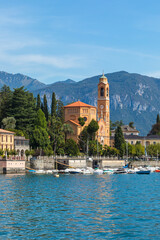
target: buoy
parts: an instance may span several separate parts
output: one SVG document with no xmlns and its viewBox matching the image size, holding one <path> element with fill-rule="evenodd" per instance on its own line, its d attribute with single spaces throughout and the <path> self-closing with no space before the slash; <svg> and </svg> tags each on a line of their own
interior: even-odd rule
<svg viewBox="0 0 160 240">
<path fill-rule="evenodd" d="M 55 177 L 59 177 L 59 174 L 55 174 Z"/>
</svg>

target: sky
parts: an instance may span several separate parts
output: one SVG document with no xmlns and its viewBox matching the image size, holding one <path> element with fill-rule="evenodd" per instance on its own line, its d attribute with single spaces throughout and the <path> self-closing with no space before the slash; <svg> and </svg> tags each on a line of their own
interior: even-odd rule
<svg viewBox="0 0 160 240">
<path fill-rule="evenodd" d="M 29 0 L 25 1 L 19 0 L 0 0 L 0 71 L 4 71 L 10 73 L 21 73 L 36 79 L 44 83 L 49 84 L 58 81 L 69 79 L 77 81 L 90 77 L 104 73 L 110 73 L 124 70 L 131 73 L 137 73 L 160 78 L 160 0 L 81 0 L 77 1 L 73 0 Z"/>
</svg>

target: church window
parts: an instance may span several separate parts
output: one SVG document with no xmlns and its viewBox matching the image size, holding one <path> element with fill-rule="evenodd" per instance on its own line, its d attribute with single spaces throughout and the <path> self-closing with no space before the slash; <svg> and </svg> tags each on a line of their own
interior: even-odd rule
<svg viewBox="0 0 160 240">
<path fill-rule="evenodd" d="M 109 95 L 109 91 L 107 87 L 107 98 Z"/>
<path fill-rule="evenodd" d="M 88 113 L 88 109 L 83 109 L 83 113 Z"/>
<path fill-rule="evenodd" d="M 104 88 L 101 88 L 100 91 L 100 96 L 104 96 Z"/>
<path fill-rule="evenodd" d="M 86 122 L 87 121 L 87 117 L 84 117 L 84 121 Z"/>
</svg>

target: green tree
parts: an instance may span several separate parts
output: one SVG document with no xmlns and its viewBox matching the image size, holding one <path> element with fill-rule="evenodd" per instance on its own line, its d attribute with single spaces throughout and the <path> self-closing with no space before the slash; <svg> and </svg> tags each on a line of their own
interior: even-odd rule
<svg viewBox="0 0 160 240">
<path fill-rule="evenodd" d="M 114 136 L 115 148 L 117 148 L 119 151 L 119 153 L 121 157 L 124 155 L 125 151 L 125 142 L 122 130 L 120 126 L 118 126 L 115 131 L 115 138 Z"/>
<path fill-rule="evenodd" d="M 135 146 L 135 156 L 140 157 L 145 154 L 145 150 L 144 146 L 143 146 L 139 143 L 138 142 Z"/>
<path fill-rule="evenodd" d="M 77 143 L 72 139 L 67 139 L 65 145 L 65 154 L 71 156 L 78 156 L 79 152 L 79 149 Z"/>
<path fill-rule="evenodd" d="M 53 155 L 53 150 L 51 146 L 52 145 L 48 145 L 48 147 L 44 149 L 44 155 L 48 156 L 48 157 L 52 155 Z"/>
<path fill-rule="evenodd" d="M 49 115 L 48 110 L 47 99 L 45 93 L 44 95 L 43 102 L 44 112 L 46 119 L 48 122 L 48 117 Z"/>
<path fill-rule="evenodd" d="M 102 154 L 102 146 L 98 141 L 98 144 L 96 140 L 92 140 L 90 141 L 89 142 L 89 156 L 93 156 L 97 155 L 101 156 Z"/>
<path fill-rule="evenodd" d="M 62 123 L 64 123 L 64 106 L 62 101 L 61 100 L 57 100 L 57 109 L 56 113 L 57 117 L 61 120 Z"/>
<path fill-rule="evenodd" d="M 22 87 L 14 90 L 13 94 L 12 105 L 12 115 L 16 120 L 16 128 L 20 130 L 30 131 L 30 130 L 34 128 L 34 123 L 36 115 L 36 107 L 35 100 L 32 93 L 30 93 L 27 91 Z"/>
<path fill-rule="evenodd" d="M 87 128 L 87 131 L 90 136 L 90 139 L 93 140 L 95 139 L 95 135 L 99 128 L 99 126 L 97 122 L 98 121 L 96 121 L 93 119 L 92 119 Z"/>
<path fill-rule="evenodd" d="M 157 116 L 156 123 L 160 123 L 160 117 L 158 113 Z"/>
<path fill-rule="evenodd" d="M 54 155 L 55 155 L 57 151 L 58 153 L 58 149 L 63 147 L 65 142 L 64 136 L 63 125 L 60 119 L 58 118 L 52 117 L 51 120 L 50 126 L 48 128 L 48 132 L 50 137 L 51 145 L 54 151 Z"/>
<path fill-rule="evenodd" d="M 64 125 L 63 123 L 62 129 L 65 135 L 65 143 L 67 139 L 67 135 L 69 134 L 73 134 L 74 132 L 72 127 L 71 126 L 71 125 L 65 123 Z"/>
<path fill-rule="evenodd" d="M 27 158 L 27 162 L 28 160 L 29 155 L 30 157 L 30 152 L 31 151 L 27 150 L 26 149 L 25 154 Z"/>
<path fill-rule="evenodd" d="M 151 130 L 149 134 L 150 135 L 160 135 L 160 122 L 158 123 L 157 123 L 153 125 Z"/>
<path fill-rule="evenodd" d="M 129 122 L 129 127 L 134 128 L 134 122 Z"/>
<path fill-rule="evenodd" d="M 38 94 L 37 97 L 37 101 L 36 110 L 38 111 L 41 107 L 41 103 L 40 94 Z"/>
<path fill-rule="evenodd" d="M 157 144 L 151 144 L 148 146 L 147 147 L 147 154 L 152 157 L 157 157 L 157 154 L 159 157 L 160 153 L 160 144 L 159 143 Z"/>
<path fill-rule="evenodd" d="M 87 149 L 87 141 L 88 137 L 87 126 L 85 126 L 83 130 L 81 132 L 78 138 L 78 143 L 80 150 L 84 153 L 86 153 Z"/>
<path fill-rule="evenodd" d="M 4 153 L 4 152 L 1 148 L 0 150 L 0 155 L 1 157 Z"/>
<path fill-rule="evenodd" d="M 3 119 L 7 117 L 11 117 L 12 115 L 12 100 L 13 94 L 9 87 L 5 85 L 1 88 L 0 95 L 0 123 L 2 120 Z"/>
<path fill-rule="evenodd" d="M 16 125 L 16 121 L 14 117 L 6 117 L 8 118 L 4 118 L 2 121 L 2 123 L 4 127 L 4 129 L 15 129 Z"/>
<path fill-rule="evenodd" d="M 51 110 L 51 117 L 55 116 L 54 117 L 56 116 L 57 102 L 56 97 L 54 92 L 52 93 L 52 97 Z"/>
<path fill-rule="evenodd" d="M 49 140 L 49 136 L 47 132 L 44 128 L 41 127 L 37 127 L 32 131 L 31 136 L 30 143 L 33 149 L 35 149 L 39 148 L 44 149 L 48 146 L 50 142 Z"/>
<path fill-rule="evenodd" d="M 85 122 L 84 118 L 80 117 L 78 119 L 80 125 L 83 126 L 84 126 Z"/>
<path fill-rule="evenodd" d="M 118 149 L 111 147 L 110 147 L 106 145 L 103 147 L 102 155 L 105 156 L 111 156 L 109 157 L 114 156 L 120 155 L 119 154 L 119 153 Z"/>
<path fill-rule="evenodd" d="M 46 129 L 47 125 L 47 123 L 44 112 L 40 109 L 39 109 L 36 114 L 37 115 L 35 121 L 35 126 L 40 127 Z"/>
<path fill-rule="evenodd" d="M 122 120 L 114 122 L 110 121 L 110 130 L 114 130 L 115 129 L 119 126 L 125 125 L 124 124 Z"/>
</svg>

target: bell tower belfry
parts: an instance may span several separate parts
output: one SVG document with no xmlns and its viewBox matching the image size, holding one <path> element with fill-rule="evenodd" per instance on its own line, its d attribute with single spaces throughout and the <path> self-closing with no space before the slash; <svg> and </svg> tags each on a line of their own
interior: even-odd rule
<svg viewBox="0 0 160 240">
<path fill-rule="evenodd" d="M 97 110 L 97 114 L 99 127 L 98 134 L 98 141 L 103 145 L 107 144 L 106 145 L 110 146 L 110 109 L 109 90 L 109 85 L 108 80 L 104 75 L 100 77 L 98 87 L 98 93 Z"/>
</svg>

